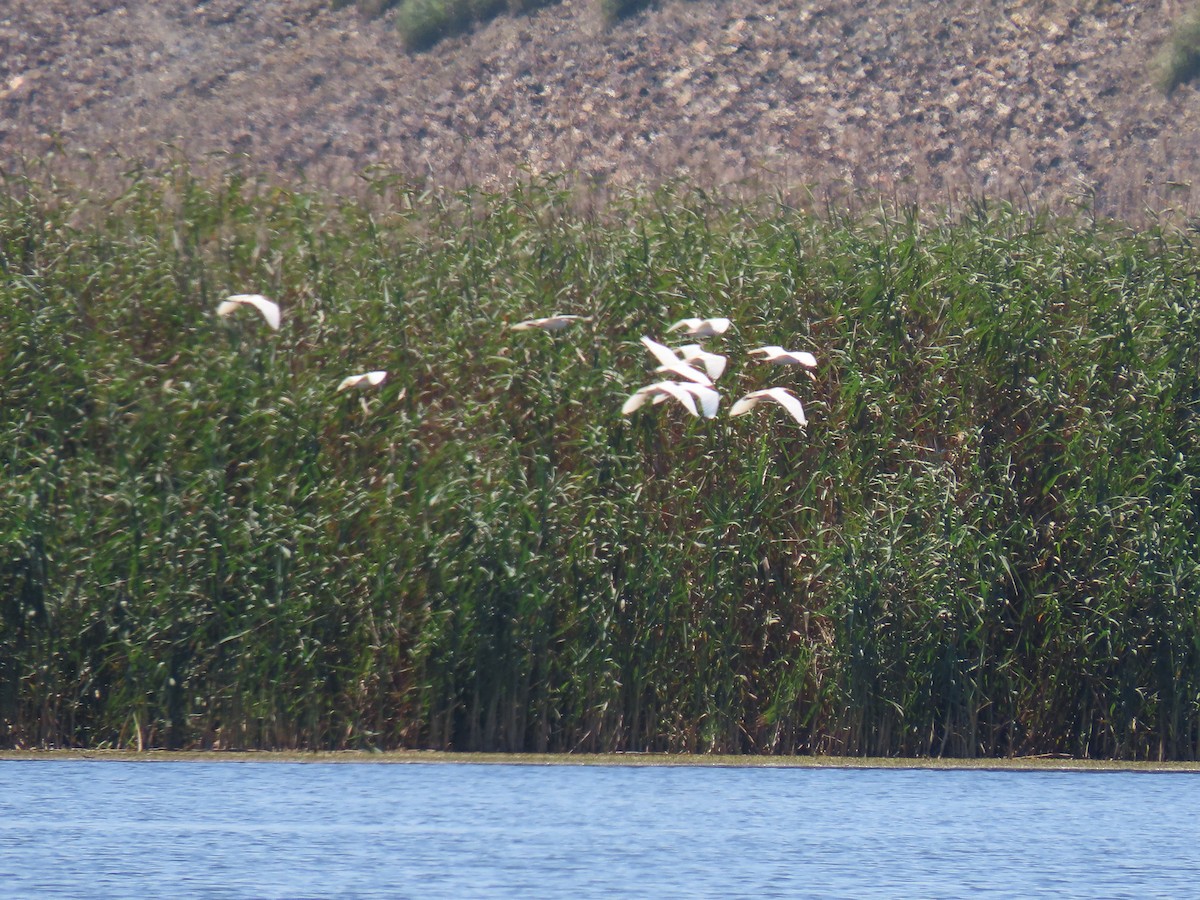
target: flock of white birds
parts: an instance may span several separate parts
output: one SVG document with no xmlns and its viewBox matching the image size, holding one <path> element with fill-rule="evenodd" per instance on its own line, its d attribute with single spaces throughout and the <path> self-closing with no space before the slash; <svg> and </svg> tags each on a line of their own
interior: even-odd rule
<svg viewBox="0 0 1200 900">
<path fill-rule="evenodd" d="M 622 414 L 629 415 L 648 403 L 657 404 L 673 398 L 692 415 L 715 418 L 721 399 L 714 382 L 725 372 L 727 357 L 705 349 L 699 342 L 673 348 L 648 337 L 642 337 L 641 342 L 658 363 L 656 372 L 675 376 L 640 387 L 622 405 Z M 802 426 L 808 424 L 802 402 L 785 387 L 771 387 L 746 393 L 730 407 L 729 416 L 738 416 L 748 413 L 764 400 L 774 401 Z M 219 304 L 216 311 L 218 316 L 227 316 L 246 306 L 256 309 L 274 331 L 281 327 L 281 313 L 278 304 L 261 294 L 232 294 Z M 809 369 L 817 368 L 817 359 L 809 352 L 787 350 L 779 346 L 769 345 L 749 350 L 757 361 L 778 365 L 796 365 Z M 698 340 L 720 336 L 730 328 L 730 318 L 684 318 L 670 326 L 666 332 L 680 332 Z M 508 326 L 513 331 L 534 330 L 556 332 L 588 317 L 574 315 L 553 315 L 523 321 Z M 386 370 L 374 370 L 344 377 L 336 388 L 338 392 L 361 386 L 378 387 L 387 377 Z"/>
<path fill-rule="evenodd" d="M 629 415 L 648 403 L 657 404 L 673 398 L 692 415 L 715 418 L 721 399 L 714 382 L 725 372 L 727 357 L 705 349 L 699 342 L 673 348 L 648 337 L 642 337 L 641 342 L 658 363 L 655 372 L 675 376 L 640 387 L 622 405 L 622 414 Z M 764 400 L 774 401 L 802 426 L 808 424 L 802 402 L 785 387 L 772 387 L 747 393 L 730 407 L 729 416 L 738 416 L 748 413 Z M 680 332 L 699 341 L 724 334 L 731 326 L 730 318 L 686 318 L 676 322 L 667 329 L 667 333 Z M 779 365 L 797 365 L 810 369 L 817 368 L 815 355 L 805 351 L 790 351 L 774 344 L 748 351 L 759 361 Z M 586 317 L 571 315 L 554 315 L 519 322 L 510 326 L 510 330 L 529 330 L 558 331 Z"/>
</svg>

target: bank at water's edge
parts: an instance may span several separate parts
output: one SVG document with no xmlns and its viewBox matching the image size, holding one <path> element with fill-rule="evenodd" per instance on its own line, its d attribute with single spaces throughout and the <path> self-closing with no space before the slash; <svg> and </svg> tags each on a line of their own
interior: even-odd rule
<svg viewBox="0 0 1200 900">
<path fill-rule="evenodd" d="M 150 750 L 74 749 L 58 750 L 0 750 L 0 763 L 71 761 L 159 763 L 299 764 L 564 766 L 665 767 L 804 769 L 852 769 L 1029 772 L 1091 772 L 1200 773 L 1200 761 L 1141 761 L 1084 759 L 1050 756 L 1006 758 L 853 757 L 699 753 L 514 753 L 399 750 L 278 751 Z"/>
</svg>

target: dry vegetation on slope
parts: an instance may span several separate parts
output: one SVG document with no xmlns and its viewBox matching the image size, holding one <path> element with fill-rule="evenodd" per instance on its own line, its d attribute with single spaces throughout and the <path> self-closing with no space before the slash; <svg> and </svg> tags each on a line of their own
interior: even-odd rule
<svg viewBox="0 0 1200 900">
<path fill-rule="evenodd" d="M 442 182 L 501 183 L 520 170 L 569 171 L 606 183 L 685 177 L 724 182 L 760 177 L 775 185 L 852 186 L 936 202 L 977 193 L 1052 202 L 1095 193 L 1099 209 L 1126 216 L 1169 205 L 1190 210 L 1197 200 L 1189 186 L 1200 170 L 1200 96 L 1188 85 L 1168 97 L 1154 87 L 1150 62 L 1184 8 L 1157 0 L 1015 0 L 933 0 L 884 8 L 864 0 L 672 0 L 608 29 L 589 2 L 570 0 L 524 17 L 504 17 L 420 55 L 407 54 L 388 18 L 366 19 L 353 6 L 334 11 L 327 0 L 142 0 L 10 0 L 0 18 L 0 141 L 5 168 L 20 156 L 152 158 L 170 143 L 192 158 L 215 152 L 243 154 L 251 165 L 335 186 L 375 163 Z"/>
</svg>

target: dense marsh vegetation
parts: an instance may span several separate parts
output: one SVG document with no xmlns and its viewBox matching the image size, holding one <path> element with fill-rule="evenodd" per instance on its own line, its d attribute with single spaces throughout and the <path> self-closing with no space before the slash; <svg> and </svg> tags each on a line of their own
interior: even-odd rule
<svg viewBox="0 0 1200 900">
<path fill-rule="evenodd" d="M 82 192 L 8 181 L 0 201 L 0 738 L 2 746 L 414 747 L 549 751 L 651 750 L 965 756 L 1055 753 L 1097 757 L 1195 759 L 1200 752 L 1200 492 L 1200 256 L 1190 233 L 1128 232 L 1085 219 L 1052 219 L 980 203 L 955 215 L 806 213 L 776 202 L 735 203 L 683 188 L 628 198 L 589 213 L 555 182 L 536 182 L 499 194 L 435 194 L 380 176 L 365 202 L 339 202 L 229 176 L 208 182 L 179 170 L 132 177 L 117 203 L 102 206 Z M 730 315 L 735 328 L 711 345 L 730 354 L 724 407 L 744 388 L 787 383 L 806 401 L 808 428 L 766 408 L 744 418 L 691 419 L 672 403 L 620 416 L 624 396 L 652 378 L 640 338 L 685 315 Z M 745 349 L 769 342 L 818 354 L 817 381 L 745 361 Z M 251 314 L 216 319 L 216 302 L 232 291 L 263 291 L 285 308 L 279 333 Z M 507 332 L 504 323 L 557 310 L 592 318 L 556 335 Z M 342 376 L 372 368 L 391 372 L 378 392 L 334 392 Z"/>
</svg>

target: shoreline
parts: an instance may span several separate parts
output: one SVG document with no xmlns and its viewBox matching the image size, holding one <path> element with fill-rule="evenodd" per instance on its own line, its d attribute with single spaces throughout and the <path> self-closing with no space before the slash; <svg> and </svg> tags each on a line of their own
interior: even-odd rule
<svg viewBox="0 0 1200 900">
<path fill-rule="evenodd" d="M 1002 759 L 898 758 L 802 756 L 758 756 L 651 753 L 568 754 L 538 753 L 482 753 L 416 750 L 374 751 L 157 750 L 51 749 L 47 750 L 0 750 L 0 762 L 11 761 L 189 762 L 239 763 L 440 765 L 453 764 L 484 765 L 755 768 L 1033 771 L 1076 771 L 1158 773 L 1200 773 L 1200 761 L 1167 761 L 1161 762 L 1032 757 Z"/>
</svg>

